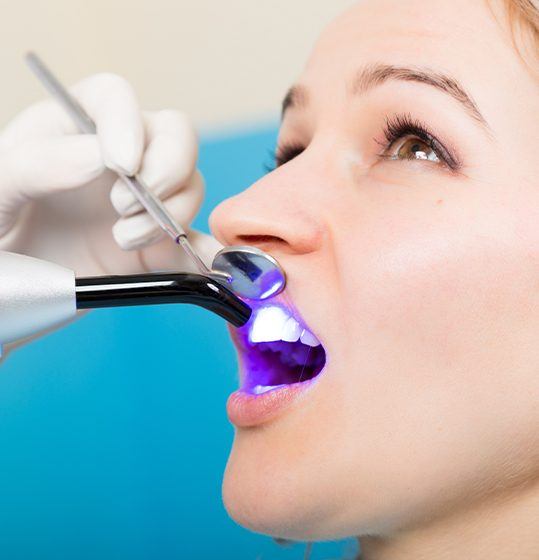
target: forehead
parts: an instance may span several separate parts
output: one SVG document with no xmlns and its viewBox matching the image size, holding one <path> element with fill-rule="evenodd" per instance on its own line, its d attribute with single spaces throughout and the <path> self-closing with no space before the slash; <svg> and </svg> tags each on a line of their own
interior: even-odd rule
<svg viewBox="0 0 539 560">
<path fill-rule="evenodd" d="M 317 42 L 304 70 L 297 83 L 305 87 L 311 106 L 317 114 L 329 114 L 347 103 L 358 69 L 377 63 L 428 69 L 451 76 L 459 82 L 475 101 L 488 121 L 506 127 L 517 120 L 530 119 L 519 113 L 518 105 L 538 106 L 537 84 L 514 48 L 509 28 L 504 22 L 501 1 L 495 0 L 461 0 L 364 0 L 355 4 L 330 24 L 324 31 Z"/>
<path fill-rule="evenodd" d="M 515 63 L 516 55 L 509 40 L 485 0 L 406 0 L 364 0 L 357 3 L 331 23 L 323 32 L 314 49 L 303 73 L 304 81 L 314 79 L 322 72 L 325 78 L 350 75 L 361 65 L 376 62 L 382 62 L 401 65 L 430 66 L 434 68 L 447 71 L 464 79 L 475 75 L 478 81 L 493 73 L 499 74 L 499 64 L 506 64 L 516 70 Z"/>
</svg>

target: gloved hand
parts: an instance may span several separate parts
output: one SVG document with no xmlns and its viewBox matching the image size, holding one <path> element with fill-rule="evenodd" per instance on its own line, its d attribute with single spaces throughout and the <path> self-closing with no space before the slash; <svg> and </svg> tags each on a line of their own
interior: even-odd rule
<svg viewBox="0 0 539 560">
<path fill-rule="evenodd" d="M 22 253 L 58 263 L 75 271 L 77 276 L 133 273 L 154 270 L 195 270 L 181 248 L 173 243 L 139 204 L 126 186 L 110 169 L 120 170 L 127 174 L 139 174 L 151 190 L 159 197 L 186 231 L 199 208 L 203 197 L 203 178 L 196 168 L 197 138 L 186 116 L 177 111 L 141 112 L 132 87 L 123 79 L 111 73 L 88 77 L 70 90 L 97 124 L 97 135 L 81 135 L 63 108 L 53 99 L 33 105 L 15 118 L 0 135 L 0 250 Z M 188 237 L 205 262 L 210 263 L 220 244 L 210 236 L 192 230 Z"/>
<path fill-rule="evenodd" d="M 78 276 L 131 273 L 159 269 L 194 270 L 183 251 L 170 240 L 136 200 L 127 187 L 110 169 L 120 170 L 127 174 L 138 173 L 186 230 L 199 208 L 203 197 L 203 178 L 196 168 L 197 138 L 186 116 L 177 111 L 141 112 L 132 88 L 124 79 L 112 74 L 100 74 L 87 78 L 70 90 L 97 124 L 97 135 L 81 135 L 63 108 L 53 98 L 31 106 L 14 119 L 0 135 L 0 250 L 22 253 L 58 263 L 74 270 Z M 208 264 L 220 246 L 212 237 L 192 230 L 188 238 Z"/>
</svg>

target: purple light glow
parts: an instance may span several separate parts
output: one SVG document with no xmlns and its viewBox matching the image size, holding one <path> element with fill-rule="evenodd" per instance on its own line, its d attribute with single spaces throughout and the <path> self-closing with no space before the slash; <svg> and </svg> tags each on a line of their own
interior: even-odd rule
<svg viewBox="0 0 539 560">
<path fill-rule="evenodd" d="M 283 277 L 281 273 L 278 269 L 273 268 L 269 270 L 263 274 L 259 281 L 261 294 L 260 299 L 264 300 L 270 297 L 279 291 L 282 286 L 283 282 Z"/>
<path fill-rule="evenodd" d="M 281 340 L 282 327 L 291 317 L 299 323 L 301 333 L 308 329 L 301 320 L 294 316 L 288 308 L 282 305 L 275 305 L 253 302 L 253 313 L 247 324 L 236 330 L 240 340 L 242 368 L 244 373 L 242 389 L 255 393 L 263 392 L 279 385 L 295 383 L 308 380 L 318 375 L 325 365 L 326 357 L 324 349 L 321 344 L 314 346 L 305 343 L 299 339 L 291 341 Z"/>
</svg>

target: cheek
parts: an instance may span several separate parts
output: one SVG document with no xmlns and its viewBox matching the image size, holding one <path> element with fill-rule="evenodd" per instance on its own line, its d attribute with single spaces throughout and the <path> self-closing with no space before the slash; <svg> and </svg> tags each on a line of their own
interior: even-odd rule
<svg viewBox="0 0 539 560">
<path fill-rule="evenodd" d="M 394 232 L 386 230 L 369 235 L 377 242 L 367 245 L 353 262 L 348 259 L 350 270 L 344 277 L 344 293 L 354 295 L 350 299 L 353 313 L 346 313 L 347 328 L 378 340 L 387 353 L 389 341 L 399 346 L 390 352 L 412 359 L 414 363 L 428 365 L 425 374 L 447 368 L 468 372 L 470 365 L 480 375 L 466 380 L 472 385 L 483 382 L 492 373 L 481 370 L 480 365 L 499 364 L 499 360 L 514 359 L 515 349 L 522 347 L 521 336 L 537 336 L 538 308 L 539 252 L 533 247 L 534 239 L 522 237 L 506 214 L 498 215 L 486 211 L 487 217 L 468 220 L 466 216 L 440 214 L 437 222 L 400 223 L 396 216 Z"/>
<path fill-rule="evenodd" d="M 416 215 L 386 212 L 385 228 L 367 230 L 369 243 L 357 244 L 353 263 L 342 254 L 342 262 L 350 263 L 343 277 L 343 293 L 350 297 L 341 314 L 346 318 L 345 331 L 349 333 L 343 346 L 338 391 L 344 415 L 355 417 L 350 439 L 361 440 L 361 451 L 377 459 L 378 475 L 405 504 L 431 500 L 443 487 L 449 490 L 444 499 L 486 490 L 490 479 L 499 481 L 508 465 L 519 473 L 530 472 L 539 453 L 536 433 L 539 423 L 537 408 L 539 355 L 539 273 L 538 232 L 514 211 L 498 206 L 474 208 L 460 204 L 440 209 L 431 208 L 430 219 Z M 406 495 L 412 487 L 415 496 Z"/>
</svg>

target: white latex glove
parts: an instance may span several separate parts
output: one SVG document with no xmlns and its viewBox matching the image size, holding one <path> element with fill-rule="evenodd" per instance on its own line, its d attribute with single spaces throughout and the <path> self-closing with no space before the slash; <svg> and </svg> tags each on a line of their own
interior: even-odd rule
<svg viewBox="0 0 539 560">
<path fill-rule="evenodd" d="M 98 135 L 81 135 L 63 108 L 53 98 L 31 106 L 14 119 L 0 135 L 0 250 L 18 252 L 58 263 L 74 270 L 78 276 L 131 273 L 152 270 L 194 270 L 181 249 L 168 238 L 135 199 L 127 186 L 108 169 L 120 170 L 127 174 L 138 173 L 153 192 L 158 195 L 180 224 L 187 229 L 199 208 L 203 197 L 203 178 L 196 169 L 198 147 L 195 132 L 185 115 L 177 111 L 141 112 L 132 88 L 124 79 L 112 74 L 98 74 L 82 81 L 70 90 L 96 123 Z M 213 238 L 191 230 L 189 238 L 204 260 L 209 263 L 220 246 Z"/>
<path fill-rule="evenodd" d="M 159 196 L 178 222 L 187 230 L 202 201 L 204 188 L 202 175 L 195 169 L 198 150 L 196 134 L 186 116 L 178 111 L 141 112 L 132 88 L 124 79 L 112 74 L 99 74 L 82 81 L 70 90 L 96 123 L 98 135 L 81 135 L 63 108 L 53 99 L 33 105 L 15 118 L 0 135 L 0 250 L 22 253 L 58 263 L 75 271 L 77 276 L 133 273 L 154 270 L 195 270 L 182 249 L 166 236 L 135 199 L 127 186 L 108 169 L 120 170 L 127 174 L 138 173 L 152 191 Z M 205 262 L 210 263 L 220 244 L 210 236 L 192 230 L 188 237 Z"/>
</svg>

